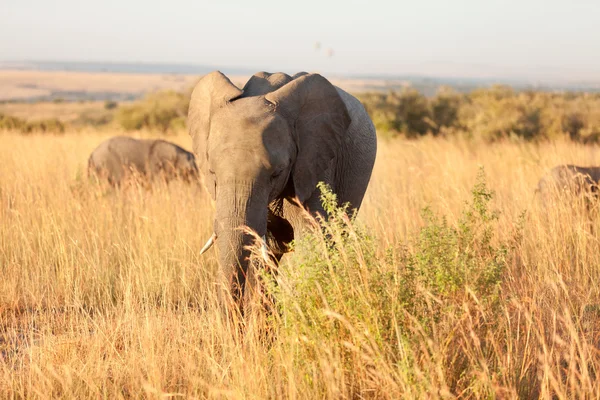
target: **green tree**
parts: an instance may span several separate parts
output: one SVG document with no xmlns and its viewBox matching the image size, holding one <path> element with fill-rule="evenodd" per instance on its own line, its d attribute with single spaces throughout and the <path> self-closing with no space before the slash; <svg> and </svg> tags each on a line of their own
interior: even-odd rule
<svg viewBox="0 0 600 400">
<path fill-rule="evenodd" d="M 184 126 L 189 104 L 189 94 L 172 91 L 165 91 L 148 94 L 142 100 L 130 105 L 119 108 L 116 120 L 125 130 L 137 130 L 142 129 L 157 130 L 163 133 L 171 132 Z"/>
</svg>

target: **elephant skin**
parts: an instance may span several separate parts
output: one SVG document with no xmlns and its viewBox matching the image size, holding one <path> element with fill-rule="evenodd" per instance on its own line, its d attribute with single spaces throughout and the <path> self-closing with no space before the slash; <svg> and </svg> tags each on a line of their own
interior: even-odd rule
<svg viewBox="0 0 600 400">
<path fill-rule="evenodd" d="M 308 225 L 305 214 L 327 216 L 322 207 L 317 183 L 325 182 L 337 196 L 339 204 L 350 203 L 350 213 L 356 213 L 360 207 L 372 173 L 377 147 L 375 128 L 363 105 L 353 96 L 334 86 L 319 74 L 299 73 L 293 76 L 285 74 L 260 72 L 251 77 L 241 90 L 220 72 L 216 71 L 203 77 L 194 88 L 188 114 L 189 131 L 205 187 L 215 202 L 214 236 L 218 250 L 224 288 L 238 306 L 243 305 L 246 289 L 255 285 L 255 263 L 250 263 L 248 246 L 255 242 L 254 236 L 237 228 L 246 226 L 265 239 L 277 262 L 288 249 L 289 241 L 299 238 Z"/>
<path fill-rule="evenodd" d="M 88 161 L 88 175 L 101 177 L 107 180 L 112 186 L 120 186 L 133 172 L 149 182 L 160 176 L 167 181 L 177 178 L 181 178 L 189 182 L 198 178 L 198 168 L 196 164 L 194 154 L 173 143 L 162 140 L 137 139 L 123 136 L 118 136 L 109 139 L 100 144 L 91 154 Z"/>
<path fill-rule="evenodd" d="M 598 184 L 600 180 L 600 167 L 583 167 L 572 165 L 560 165 L 551 169 L 549 173 L 540 179 L 536 191 L 544 200 L 548 200 L 558 195 L 580 196 L 585 195 L 591 196 L 597 199 L 598 193 Z"/>
</svg>

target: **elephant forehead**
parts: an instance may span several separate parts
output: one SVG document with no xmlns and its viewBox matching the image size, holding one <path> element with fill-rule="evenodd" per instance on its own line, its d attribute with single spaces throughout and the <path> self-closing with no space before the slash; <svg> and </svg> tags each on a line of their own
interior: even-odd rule
<svg viewBox="0 0 600 400">
<path fill-rule="evenodd" d="M 255 109 L 251 114 L 246 108 L 238 107 L 230 107 L 212 118 L 208 147 L 210 152 L 215 151 L 224 152 L 239 149 L 251 152 L 255 155 L 268 157 L 280 152 L 282 148 L 289 147 L 291 140 L 290 128 L 286 120 L 279 115 L 266 108 Z"/>
</svg>

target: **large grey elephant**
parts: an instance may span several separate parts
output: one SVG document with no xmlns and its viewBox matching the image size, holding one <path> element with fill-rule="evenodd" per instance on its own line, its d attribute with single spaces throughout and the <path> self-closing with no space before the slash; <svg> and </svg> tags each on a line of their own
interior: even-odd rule
<svg viewBox="0 0 600 400">
<path fill-rule="evenodd" d="M 214 233 L 202 251 L 217 243 L 225 290 L 229 292 L 238 305 L 242 304 L 245 287 L 255 285 L 256 281 L 254 266 L 249 263 L 248 245 L 255 243 L 253 236 L 238 228 L 245 225 L 267 241 L 269 250 L 278 261 L 285 252 L 290 241 L 300 236 L 307 225 L 305 213 L 327 217 L 323 209 L 317 184 L 322 181 L 330 186 L 340 204 L 349 203 L 351 212 L 358 211 L 369 182 L 376 155 L 377 142 L 374 126 L 364 107 L 355 97 L 336 87 L 319 74 L 298 73 L 292 77 L 283 73 L 270 74 L 265 72 L 256 73 L 240 91 L 222 72 L 215 71 L 203 77 L 194 88 L 188 114 L 189 131 L 193 141 L 193 148 L 208 191 L 215 201 Z"/>
<path fill-rule="evenodd" d="M 99 176 L 108 180 L 111 185 L 119 186 L 133 171 L 149 181 L 160 176 L 168 181 L 177 178 L 181 178 L 187 181 L 198 179 L 198 168 L 196 164 L 194 154 L 173 143 L 162 140 L 137 139 L 123 136 L 117 136 L 102 142 L 91 154 L 88 161 L 88 174 Z"/>
<path fill-rule="evenodd" d="M 562 195 L 577 196 L 586 195 L 594 197 L 598 197 L 598 185 L 600 181 L 600 167 L 583 167 L 572 165 L 560 165 L 551 169 L 548 174 L 542 177 L 538 183 L 536 191 L 544 201 L 549 201 L 554 197 Z"/>
</svg>

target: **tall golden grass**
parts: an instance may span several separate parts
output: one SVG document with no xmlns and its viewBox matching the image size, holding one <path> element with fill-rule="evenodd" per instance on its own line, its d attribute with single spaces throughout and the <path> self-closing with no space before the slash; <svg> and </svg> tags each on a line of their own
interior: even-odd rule
<svg viewBox="0 0 600 400">
<path fill-rule="evenodd" d="M 198 251 L 211 233 L 213 209 L 203 189 L 176 183 L 149 191 L 135 187 L 116 193 L 86 180 L 87 156 L 105 137 L 97 134 L 50 136 L 3 133 L 0 158 L 0 398 L 160 398 L 171 397 L 210 398 L 590 398 L 599 397 L 600 259 L 597 222 L 566 202 L 540 209 L 533 194 L 538 179 L 549 168 L 559 163 L 598 164 L 600 148 L 565 142 L 538 144 L 505 141 L 492 145 L 449 139 L 380 142 L 376 166 L 358 221 L 373 238 L 374 248 L 370 263 L 341 257 L 344 267 L 356 271 L 356 280 L 342 281 L 333 268 L 323 272 L 336 288 L 333 302 L 316 304 L 314 311 L 345 331 L 340 337 L 319 331 L 298 302 L 294 323 L 274 316 L 266 322 L 275 332 L 268 342 L 241 336 L 219 318 L 213 278 L 217 267 L 213 250 L 199 258 Z M 454 227 L 470 199 L 480 166 L 484 167 L 487 186 L 496 192 L 490 206 L 500 212 L 493 231 L 496 242 L 510 242 L 496 309 L 492 312 L 465 287 L 454 311 L 424 326 L 409 312 L 383 320 L 375 307 L 377 294 L 363 290 L 361 283 L 385 272 L 391 281 L 379 288 L 386 296 L 395 287 L 396 249 L 411 249 L 425 221 L 421 210 L 427 206 Z M 305 248 L 286 256 L 280 282 L 283 291 L 295 267 L 311 259 Z M 410 321 L 411 341 L 403 340 L 403 334 L 377 336 L 384 325 L 393 328 L 397 317 Z M 188 136 L 177 136 L 174 140 L 190 149 Z M 390 305 L 401 313 L 402 303 Z M 431 303 L 444 301 L 431 295 Z"/>
</svg>

